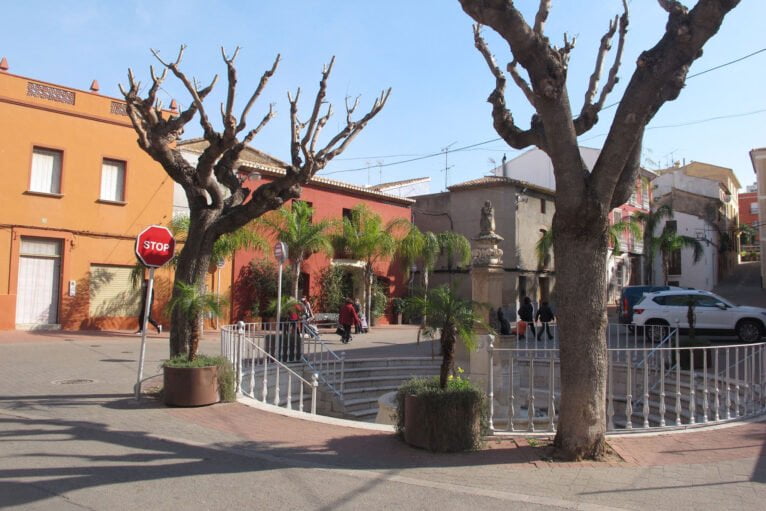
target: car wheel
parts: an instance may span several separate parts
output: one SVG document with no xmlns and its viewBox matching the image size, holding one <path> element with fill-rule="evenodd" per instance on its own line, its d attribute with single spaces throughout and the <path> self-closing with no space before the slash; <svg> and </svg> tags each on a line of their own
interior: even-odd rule
<svg viewBox="0 0 766 511">
<path fill-rule="evenodd" d="M 758 342 L 764 336 L 764 329 L 762 324 L 755 320 L 746 319 L 739 322 L 736 327 L 736 333 L 740 340 L 744 342 Z"/>
<path fill-rule="evenodd" d="M 669 325 L 666 321 L 653 319 L 646 322 L 644 330 L 646 340 L 652 343 L 660 343 L 669 331 Z"/>
</svg>

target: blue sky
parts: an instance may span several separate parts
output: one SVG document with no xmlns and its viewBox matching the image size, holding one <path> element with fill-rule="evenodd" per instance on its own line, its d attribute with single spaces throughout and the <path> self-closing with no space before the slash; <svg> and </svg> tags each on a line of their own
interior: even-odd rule
<svg viewBox="0 0 766 511">
<path fill-rule="evenodd" d="M 325 130 L 327 134 L 343 125 L 343 98 L 361 95 L 360 111 L 368 106 L 384 87 L 394 88 L 388 105 L 343 155 L 331 163 L 321 175 L 362 184 L 430 175 L 432 192 L 445 187 L 444 154 L 405 164 L 392 163 L 439 152 L 449 144 L 449 184 L 485 175 L 506 153 L 509 159 L 519 154 L 499 140 L 463 150 L 453 150 L 498 138 L 491 125 L 490 108 L 486 100 L 494 81 L 472 42 L 471 19 L 463 13 L 457 0 L 352 0 L 230 1 L 164 0 L 116 1 L 60 0 L 4 3 L 0 55 L 8 59 L 11 73 L 84 89 L 96 78 L 104 95 L 119 96 L 117 83 L 125 83 L 128 66 L 146 83 L 149 79 L 148 66 L 154 62 L 149 50 L 156 47 L 166 58 L 173 58 L 181 44 L 188 45 L 182 69 L 204 82 L 225 71 L 220 56 L 220 47 L 242 47 L 238 60 L 240 101 L 244 101 L 277 53 L 283 54 L 281 66 L 249 119 L 258 120 L 273 101 L 279 116 L 252 142 L 257 148 L 286 160 L 290 154 L 287 91 L 301 86 L 305 119 L 323 65 L 333 55 L 337 56 L 328 97 L 339 113 Z M 766 95 L 766 56 L 766 52 L 689 80 L 679 99 L 665 105 L 649 126 L 645 139 L 644 162 L 650 169 L 677 161 L 702 161 L 734 169 L 743 187 L 756 181 L 748 155 L 749 149 L 766 146 Z M 579 1 L 556 0 L 545 32 L 555 42 L 561 43 L 564 32 L 578 37 L 569 71 L 569 91 L 574 110 L 579 110 L 599 41 L 611 16 L 620 12 L 620 0 Z M 766 16 L 766 1 L 742 0 L 693 66 L 690 75 L 766 48 L 762 24 Z M 665 14 L 654 0 L 632 0 L 630 30 L 620 75 L 622 85 L 628 82 L 639 52 L 654 45 L 664 28 Z M 508 102 L 520 125 L 527 126 L 531 111 L 522 94 L 509 83 Z M 601 147 L 614 108 L 603 112 L 599 124 L 580 138 L 584 146 Z M 160 97 L 167 103 L 174 97 L 184 106 L 189 98 L 175 80 L 169 78 Z M 499 63 L 510 61 L 508 47 L 488 30 L 484 32 Z M 210 98 L 209 112 L 217 112 L 225 88 L 222 80 Z M 537 0 L 516 2 L 532 17 Z M 619 85 L 606 104 L 619 100 L 622 89 Z M 196 123 L 185 132 L 189 137 L 200 133 Z"/>
</svg>

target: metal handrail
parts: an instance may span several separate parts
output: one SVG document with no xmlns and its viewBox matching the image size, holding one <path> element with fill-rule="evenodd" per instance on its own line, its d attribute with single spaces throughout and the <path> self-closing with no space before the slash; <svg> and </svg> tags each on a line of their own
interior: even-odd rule
<svg viewBox="0 0 766 511">
<path fill-rule="evenodd" d="M 305 365 L 311 369 L 318 377 L 339 399 L 342 404 L 344 393 L 345 365 L 345 351 L 339 355 L 330 348 L 328 344 L 319 337 L 305 339 L 301 359 Z"/>
<path fill-rule="evenodd" d="M 244 324 L 238 325 L 229 325 L 222 327 L 221 347 L 222 353 L 235 367 L 236 375 L 236 390 L 238 394 L 242 394 L 257 400 L 255 389 L 255 371 L 256 365 L 261 365 L 263 369 L 261 399 L 265 403 L 269 402 L 269 364 L 274 368 L 274 386 L 272 404 L 276 406 L 281 406 L 280 372 L 284 372 L 288 377 L 285 401 L 285 408 L 292 409 L 293 385 L 293 377 L 299 386 L 299 411 L 304 412 L 304 386 L 311 386 L 311 414 L 316 414 L 316 401 L 319 376 L 315 372 L 312 376 L 312 381 L 307 380 L 256 342 L 246 334 L 247 331 Z M 244 390 L 243 380 L 245 376 L 243 365 L 244 361 L 249 361 L 249 393 Z M 250 357 L 246 355 L 249 347 Z M 282 353 L 281 349 L 277 349 L 278 354 Z"/>
<path fill-rule="evenodd" d="M 638 331 L 632 331 L 630 337 L 624 336 L 625 325 L 609 325 L 608 336 L 607 431 L 656 430 L 712 424 L 766 413 L 766 343 L 707 347 L 681 347 L 676 329 L 671 328 L 658 345 L 650 345 Z M 557 342 L 552 349 L 543 343 L 525 343 L 523 337 L 509 347 L 497 347 L 494 336 L 490 336 L 488 346 L 489 367 L 487 393 L 490 398 L 490 430 L 503 429 L 508 432 L 541 430 L 555 431 L 560 381 L 557 373 L 560 356 Z M 617 333 L 622 339 L 613 338 Z"/>
</svg>

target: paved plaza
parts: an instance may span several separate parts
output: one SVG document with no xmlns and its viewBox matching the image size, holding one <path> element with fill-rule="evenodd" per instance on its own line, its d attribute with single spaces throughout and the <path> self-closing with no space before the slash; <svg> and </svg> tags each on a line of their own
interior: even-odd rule
<svg viewBox="0 0 766 511">
<path fill-rule="evenodd" d="M 766 496 L 766 423 L 759 422 L 677 434 L 612 437 L 609 441 L 617 456 L 607 463 L 555 463 L 546 459 L 539 439 L 490 440 L 483 451 L 457 454 L 435 454 L 409 448 L 389 433 L 292 418 L 233 403 L 190 409 L 166 408 L 150 398 L 136 403 L 130 392 L 135 379 L 140 339 L 128 333 L 4 332 L 0 334 L 0 509 L 230 509 L 433 509 L 583 509 L 761 509 Z M 399 353 L 429 355 L 429 343 L 414 344 L 415 329 L 404 327 L 381 327 L 345 346 L 349 357 Z M 167 335 L 149 338 L 146 374 L 158 373 L 160 361 L 167 356 Z M 211 332 L 203 343 L 203 352 L 218 351 L 217 337 Z"/>
</svg>

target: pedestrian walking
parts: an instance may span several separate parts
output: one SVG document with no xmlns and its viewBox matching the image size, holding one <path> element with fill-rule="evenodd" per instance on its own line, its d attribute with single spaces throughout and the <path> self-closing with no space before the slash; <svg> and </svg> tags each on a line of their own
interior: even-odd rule
<svg viewBox="0 0 766 511">
<path fill-rule="evenodd" d="M 148 279 L 144 279 L 141 291 L 141 303 L 140 312 L 138 318 L 138 330 L 135 334 L 142 334 L 144 326 L 143 322 L 146 309 L 146 292 L 148 285 Z M 158 334 L 162 333 L 162 325 L 152 318 L 152 307 L 154 299 L 154 292 L 152 292 L 149 305 L 149 313 L 147 321 L 157 329 Z"/>
<path fill-rule="evenodd" d="M 352 325 L 361 325 L 360 319 L 355 309 L 353 301 L 349 298 L 345 298 L 345 302 L 341 307 L 339 313 L 339 323 L 343 331 L 341 337 L 341 341 L 345 344 L 352 340 L 351 331 Z"/>
<path fill-rule="evenodd" d="M 531 299 L 527 296 L 524 296 L 522 304 L 518 311 L 518 315 L 519 319 L 525 323 L 531 331 L 533 338 L 536 337 L 536 331 L 534 321 L 534 315 L 533 307 L 531 303 Z"/>
<path fill-rule="evenodd" d="M 549 340 L 553 340 L 554 337 L 550 327 L 550 322 L 554 320 L 555 316 L 547 301 L 543 301 L 535 316 L 535 319 L 541 321 L 541 326 L 540 331 L 537 336 L 537 340 L 541 339 L 544 331 L 547 335 Z"/>
</svg>

